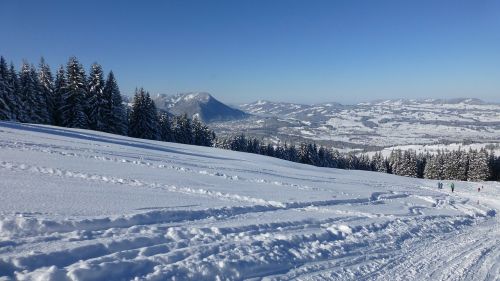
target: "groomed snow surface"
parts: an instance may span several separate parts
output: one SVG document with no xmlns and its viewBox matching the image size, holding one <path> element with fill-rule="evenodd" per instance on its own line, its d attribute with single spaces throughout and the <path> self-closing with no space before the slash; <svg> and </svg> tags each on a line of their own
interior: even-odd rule
<svg viewBox="0 0 500 281">
<path fill-rule="evenodd" d="M 0 280 L 373 280 L 500 280 L 500 232 L 497 211 L 500 207 L 500 183 L 456 183 L 456 192 L 452 194 L 446 183 L 444 189 L 438 190 L 436 181 L 399 177 L 380 173 L 319 168 L 261 156 L 209 148 L 135 139 L 90 131 L 35 125 L 0 122 L 0 276 Z"/>
</svg>

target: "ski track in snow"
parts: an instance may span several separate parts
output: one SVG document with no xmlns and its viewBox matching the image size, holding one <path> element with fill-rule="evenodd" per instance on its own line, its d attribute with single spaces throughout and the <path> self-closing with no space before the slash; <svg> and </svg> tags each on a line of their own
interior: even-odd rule
<svg viewBox="0 0 500 281">
<path fill-rule="evenodd" d="M 457 193 L 451 194 L 446 190 L 437 190 L 435 181 L 405 178 L 369 172 L 316 168 L 255 155 L 205 148 L 133 139 L 88 131 L 0 122 L 0 193 L 0 205 L 11 206 L 7 209 L 0 206 L 0 280 L 500 280 L 500 232 L 497 211 L 500 206 L 500 184 L 458 183 Z M 28 196 L 40 189 L 61 202 L 61 207 Z M 122 189 L 131 207 L 115 197 L 114 188 Z M 64 194 L 50 193 L 52 184 L 60 184 Z M 170 198 L 166 205 L 158 206 L 155 195 Z M 103 215 L 88 215 L 80 209 L 98 212 L 102 209 Z M 64 202 L 58 200 L 72 200 L 75 209 L 65 207 Z M 474 192 L 478 185 L 485 185 L 485 191 Z M 106 213 L 107 204 L 118 207 Z M 32 200 L 23 205 L 21 200 Z"/>
</svg>

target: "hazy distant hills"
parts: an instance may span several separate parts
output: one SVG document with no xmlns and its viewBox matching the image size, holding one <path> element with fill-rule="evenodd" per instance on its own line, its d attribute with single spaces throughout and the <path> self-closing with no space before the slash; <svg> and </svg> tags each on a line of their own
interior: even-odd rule
<svg viewBox="0 0 500 281">
<path fill-rule="evenodd" d="M 407 99 L 379 100 L 351 105 L 344 105 L 333 102 L 309 105 L 305 104 L 266 101 L 262 100 L 241 105 L 236 109 L 219 101 L 208 93 L 198 92 L 173 95 L 158 95 L 153 98 L 158 108 L 176 115 L 186 114 L 190 117 L 197 117 L 210 125 L 220 137 L 242 133 L 274 142 L 283 141 L 294 142 L 305 141 L 349 149 L 377 149 L 399 145 L 444 143 L 449 142 L 487 142 L 498 143 L 500 139 L 500 104 L 485 102 L 476 98 L 444 99 Z"/>
<path fill-rule="evenodd" d="M 240 109 L 253 116 L 244 120 L 225 122 L 217 122 L 212 125 L 220 135 L 227 135 L 241 132 L 273 141 L 312 141 L 341 148 L 379 148 L 397 145 L 418 144 L 428 144 L 448 142 L 500 142 L 500 104 L 486 102 L 473 98 L 463 98 L 459 99 L 413 99 L 379 100 L 351 105 L 344 105 L 332 102 L 311 105 L 292 103 L 264 101 L 259 101 L 240 105 Z"/>
<path fill-rule="evenodd" d="M 221 121 L 238 120 L 250 116 L 241 110 L 233 108 L 222 103 L 208 93 L 200 92 L 196 92 L 194 93 L 183 93 L 171 96 L 160 94 L 153 98 L 157 107 L 161 110 L 163 110 L 175 115 L 187 114 L 190 117 L 197 117 L 206 122 Z"/>
<path fill-rule="evenodd" d="M 451 99 L 399 99 L 377 100 L 373 101 L 364 103 L 360 103 L 359 105 L 369 105 L 392 104 L 402 104 L 409 105 L 414 104 L 412 105 L 423 104 L 448 104 L 453 105 L 451 104 L 476 105 L 484 105 L 488 104 L 488 103 L 476 98 L 455 98 Z"/>
</svg>

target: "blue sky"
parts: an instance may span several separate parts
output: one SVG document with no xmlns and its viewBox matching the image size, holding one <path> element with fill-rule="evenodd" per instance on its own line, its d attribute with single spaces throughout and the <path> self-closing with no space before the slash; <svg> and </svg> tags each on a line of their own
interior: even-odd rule
<svg viewBox="0 0 500 281">
<path fill-rule="evenodd" d="M 105 69 L 114 71 L 123 93 L 130 93 L 138 86 L 143 86 L 152 93 L 174 93 L 192 91 L 206 91 L 226 102 L 235 103 L 253 101 L 259 99 L 310 103 L 328 101 L 347 103 L 386 98 L 428 98 L 475 97 L 500 103 L 500 0 L 395 0 L 391 1 L 381 0 L 310 1 L 302 0 L 244 0 L 117 1 L 12 1 L 0 1 L 2 21 L 0 28 L 0 54 L 18 65 L 24 59 L 37 64 L 42 55 L 53 68 L 66 62 L 69 56 L 76 55 L 87 68 L 97 60 Z"/>
</svg>

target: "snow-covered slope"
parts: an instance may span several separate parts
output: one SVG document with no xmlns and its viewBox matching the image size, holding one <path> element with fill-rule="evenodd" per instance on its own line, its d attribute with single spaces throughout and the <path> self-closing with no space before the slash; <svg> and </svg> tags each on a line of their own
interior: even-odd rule
<svg viewBox="0 0 500 281">
<path fill-rule="evenodd" d="M 194 93 L 183 93 L 171 96 L 165 95 L 157 95 L 154 99 L 156 106 L 161 109 L 176 115 L 187 114 L 190 118 L 197 117 L 206 122 L 236 120 L 245 118 L 249 115 L 238 109 L 232 108 L 220 102 L 208 93 L 201 92 L 196 92 Z"/>
<path fill-rule="evenodd" d="M 83 130 L 0 122 L 0 276 L 1 280 L 291 280 L 497 280 L 500 273 L 500 231 L 497 210 L 500 206 L 500 184 L 456 182 L 457 192 L 452 194 L 448 189 L 437 190 L 435 181 L 405 178 L 379 173 L 318 168 L 261 156 L 209 148 L 142 140 Z"/>
<path fill-rule="evenodd" d="M 387 100 L 351 105 L 343 105 L 336 103 L 326 103 L 310 105 L 260 101 L 253 103 L 241 105 L 241 109 L 256 116 L 241 121 L 221 122 L 213 125 L 220 135 L 231 134 L 235 131 L 243 131 L 250 135 L 267 138 L 274 140 L 276 136 L 282 140 L 315 142 L 338 148 L 373 148 L 378 149 L 390 146 L 418 144 L 431 144 L 447 142 L 499 142 L 500 136 L 500 104 L 488 103 L 475 99 L 464 99 L 442 100 L 438 99 L 412 100 Z"/>
</svg>

